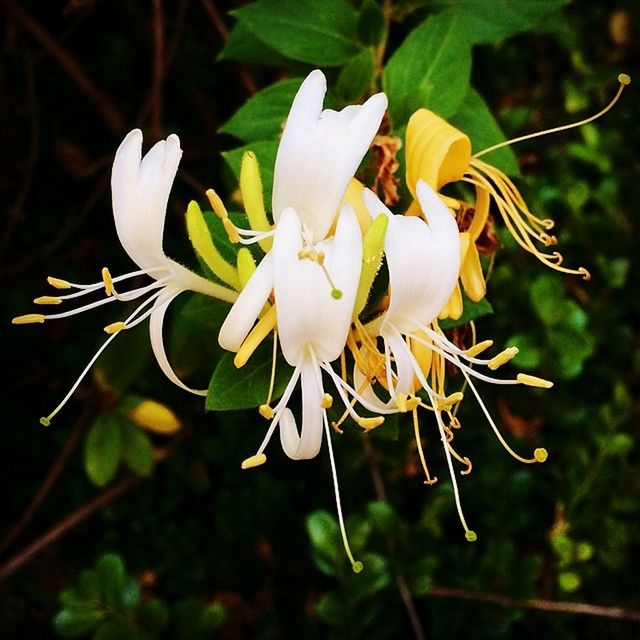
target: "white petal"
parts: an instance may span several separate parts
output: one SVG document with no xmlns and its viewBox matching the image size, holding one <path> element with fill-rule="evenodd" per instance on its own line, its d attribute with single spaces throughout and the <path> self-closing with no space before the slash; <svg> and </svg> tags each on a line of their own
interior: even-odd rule
<svg viewBox="0 0 640 640">
<path fill-rule="evenodd" d="M 378 129 L 387 105 L 386 95 L 380 93 L 373 96 L 363 105 L 354 105 L 337 112 L 330 110 L 321 111 L 326 88 L 326 80 L 322 73 L 317 70 L 311 73 L 302 84 L 293 102 L 280 143 L 275 166 L 272 209 L 276 223 L 286 207 L 294 208 L 306 226 L 311 229 L 315 241 L 324 239 L 331 225 L 348 184 L 358 167 Z"/>
<path fill-rule="evenodd" d="M 338 357 L 343 350 L 351 320 L 361 268 L 362 240 L 356 217 L 351 207 L 346 207 L 340 215 L 335 236 L 315 246 L 325 254 L 324 265 L 337 288 L 343 293 L 340 299 L 332 298 L 331 286 L 323 270 L 316 262 L 298 257 L 298 252 L 303 248 L 301 221 L 292 209 L 285 209 L 276 228 L 272 252 L 274 257 L 274 292 L 276 307 L 278 332 L 283 353 L 288 362 L 293 365 L 304 355 L 308 347 L 313 348 L 319 360 L 329 362 Z"/>
<path fill-rule="evenodd" d="M 163 292 L 164 301 L 159 303 L 150 316 L 149 328 L 152 349 L 158 364 L 169 380 L 184 390 L 196 395 L 207 396 L 207 390 L 196 390 L 184 384 L 178 377 L 169 363 L 164 346 L 163 335 L 163 326 L 166 310 L 173 299 L 183 291 L 167 291 L 165 296 Z"/>
<path fill-rule="evenodd" d="M 264 257 L 234 303 L 220 330 L 218 338 L 220 346 L 229 351 L 236 352 L 252 328 L 273 288 L 273 249 Z"/>
<path fill-rule="evenodd" d="M 114 218 L 119 239 L 126 252 L 142 269 L 149 269 L 163 265 L 165 260 L 162 244 L 164 223 L 168 198 L 182 153 L 178 137 L 171 134 L 166 141 L 159 141 L 142 159 L 142 133 L 137 128 L 128 134 L 117 150 L 113 164 L 111 181 Z"/>
<path fill-rule="evenodd" d="M 294 415 L 288 408 L 284 410 L 280 423 L 280 439 L 285 454 L 292 459 L 310 459 L 317 455 L 321 447 L 323 428 L 323 409 L 321 405 L 322 399 L 324 393 L 319 370 L 312 358 L 308 358 L 302 363 L 301 374 L 302 402 L 303 410 L 301 431 L 299 434 Z"/>
</svg>

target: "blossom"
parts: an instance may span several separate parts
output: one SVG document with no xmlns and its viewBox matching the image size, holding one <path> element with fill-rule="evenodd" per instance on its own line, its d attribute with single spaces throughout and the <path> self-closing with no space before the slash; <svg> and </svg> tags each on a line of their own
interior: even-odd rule
<svg viewBox="0 0 640 640">
<path fill-rule="evenodd" d="M 55 296 L 44 296 L 36 299 L 35 304 L 56 305 L 104 290 L 105 297 L 68 311 L 48 314 L 30 314 L 12 319 L 16 325 L 63 318 L 116 301 L 127 302 L 144 298 L 143 302 L 123 321 L 108 325 L 105 330 L 110 336 L 89 362 L 65 397 L 52 413 L 40 421 L 47 425 L 71 396 L 93 364 L 119 332 L 136 326 L 148 318 L 152 348 L 158 364 L 169 379 L 183 389 L 199 395 L 206 395 L 206 391 L 194 390 L 183 383 L 174 372 L 166 355 L 162 334 L 165 313 L 170 303 L 182 292 L 191 291 L 232 302 L 237 298 L 236 292 L 202 277 L 166 256 L 163 249 L 163 234 L 168 198 L 182 154 L 178 137 L 173 135 L 156 143 L 146 155 L 142 158 L 142 132 L 136 128 L 127 135 L 116 152 L 111 177 L 113 211 L 117 234 L 122 246 L 139 269 L 113 278 L 106 267 L 102 271 L 102 281 L 92 284 L 75 284 L 59 278 L 48 277 L 49 284 L 59 290 L 75 290 L 71 293 Z M 115 284 L 144 275 L 149 276 L 154 282 L 122 293 L 116 290 Z"/>
</svg>

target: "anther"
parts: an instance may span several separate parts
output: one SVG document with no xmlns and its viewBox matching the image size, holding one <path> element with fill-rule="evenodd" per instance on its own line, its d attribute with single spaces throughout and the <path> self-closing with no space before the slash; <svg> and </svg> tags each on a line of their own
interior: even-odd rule
<svg viewBox="0 0 640 640">
<path fill-rule="evenodd" d="M 462 401 L 464 397 L 464 393 L 458 391 L 451 394 L 444 399 L 443 404 L 445 407 L 449 407 Z"/>
<path fill-rule="evenodd" d="M 488 368 L 492 370 L 496 370 L 497 369 L 504 364 L 509 361 L 519 353 L 519 349 L 516 347 L 509 347 L 503 351 L 499 354 L 490 360 L 487 364 Z"/>
<path fill-rule="evenodd" d="M 631 78 L 628 74 L 622 73 L 618 75 L 618 81 L 623 85 L 629 85 L 631 82 Z"/>
<path fill-rule="evenodd" d="M 34 303 L 38 305 L 57 305 L 62 303 L 62 299 L 58 297 L 50 296 L 42 296 L 33 300 Z"/>
<path fill-rule="evenodd" d="M 110 324 L 104 327 L 104 331 L 108 334 L 111 335 L 120 331 L 126 328 L 126 324 L 122 321 L 118 321 Z"/>
<path fill-rule="evenodd" d="M 546 461 L 548 457 L 548 451 L 544 448 L 536 448 L 534 451 L 534 457 L 537 462 L 542 463 Z"/>
<path fill-rule="evenodd" d="M 395 402 L 396 406 L 401 413 L 405 413 L 408 411 L 407 396 L 404 394 L 397 394 L 395 398 Z"/>
<path fill-rule="evenodd" d="M 316 253 L 315 260 L 320 266 L 324 266 L 325 256 L 324 252 L 320 251 Z"/>
<path fill-rule="evenodd" d="M 331 424 L 331 428 L 337 433 L 341 435 L 344 433 L 342 429 L 340 427 L 340 422 L 332 421 Z"/>
<path fill-rule="evenodd" d="M 469 357 L 474 357 L 480 354 L 493 345 L 493 340 L 488 339 L 476 344 L 469 348 L 464 351 L 465 355 Z"/>
<path fill-rule="evenodd" d="M 41 323 L 45 323 L 45 316 L 41 314 L 28 314 L 12 318 L 12 324 L 22 324 Z"/>
<path fill-rule="evenodd" d="M 384 420 L 384 416 L 376 416 L 378 417 L 359 418 L 357 422 L 358 425 L 367 432 L 383 424 Z"/>
<path fill-rule="evenodd" d="M 414 411 L 421 403 L 421 401 L 419 397 L 414 396 L 406 399 L 406 406 L 408 411 Z"/>
<path fill-rule="evenodd" d="M 534 376 L 528 374 L 520 373 L 517 376 L 518 382 L 530 386 L 542 388 L 549 388 L 553 387 L 553 382 Z"/>
<path fill-rule="evenodd" d="M 591 279 L 591 275 L 589 271 L 585 268 L 581 266 L 578 270 L 579 273 L 582 274 L 583 278 L 585 281 L 589 281 Z"/>
<path fill-rule="evenodd" d="M 69 289 L 72 285 L 68 281 L 54 277 L 49 276 L 47 279 L 48 284 L 58 289 Z"/>
<path fill-rule="evenodd" d="M 333 403 L 333 398 L 329 393 L 325 393 L 322 398 L 321 403 L 321 407 L 324 409 L 330 409 Z"/>
<path fill-rule="evenodd" d="M 105 294 L 109 297 L 113 295 L 115 291 L 112 277 L 108 268 L 103 266 L 101 273 L 105 289 Z"/>
<path fill-rule="evenodd" d="M 274 417 L 275 413 L 273 409 L 267 404 L 262 404 L 259 408 L 259 412 L 262 417 L 268 420 L 270 420 Z"/>
<path fill-rule="evenodd" d="M 251 456 L 244 460 L 241 464 L 241 468 L 244 470 L 256 467 L 261 465 L 265 463 L 267 459 L 266 455 L 262 453 Z"/>
</svg>

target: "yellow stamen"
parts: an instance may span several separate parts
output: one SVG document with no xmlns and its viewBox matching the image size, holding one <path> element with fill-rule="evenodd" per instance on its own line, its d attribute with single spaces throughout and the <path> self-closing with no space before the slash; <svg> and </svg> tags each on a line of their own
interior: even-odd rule
<svg viewBox="0 0 640 640">
<path fill-rule="evenodd" d="M 256 349 L 274 328 L 276 324 L 276 310 L 275 306 L 271 306 L 254 327 L 245 339 L 237 353 L 234 359 L 234 364 L 238 369 L 245 365 Z"/>
<path fill-rule="evenodd" d="M 324 252 L 320 251 L 319 252 L 313 249 L 303 249 L 298 252 L 298 259 L 302 260 L 304 259 L 308 259 L 317 263 L 321 268 L 331 288 L 331 296 L 335 299 L 341 299 L 343 294 L 335 285 L 325 265 L 324 264 L 325 256 Z"/>
<path fill-rule="evenodd" d="M 273 335 L 272 358 L 270 377 L 270 381 L 266 403 L 260 406 L 260 412 L 263 417 L 267 417 L 266 411 L 268 414 L 270 420 L 275 414 L 270 406 L 273 394 L 275 383 L 278 339 L 277 330 L 274 328 Z"/>
<path fill-rule="evenodd" d="M 112 277 L 107 267 L 103 267 L 101 271 L 102 278 L 104 283 L 105 292 L 108 297 L 112 296 L 115 290 Z"/>
<path fill-rule="evenodd" d="M 534 456 L 537 462 L 542 463 L 546 461 L 548 457 L 548 451 L 544 448 L 536 448 L 534 451 Z"/>
<path fill-rule="evenodd" d="M 118 321 L 104 327 L 104 331 L 108 334 L 113 334 L 118 332 L 126 328 L 126 324 L 122 321 Z"/>
<path fill-rule="evenodd" d="M 522 136 L 496 144 L 473 155 L 474 159 L 500 148 L 526 140 L 579 127 L 591 122 L 606 114 L 618 101 L 624 89 L 631 81 L 630 76 L 623 73 L 618 76 L 619 87 L 614 97 L 606 107 L 594 115 L 577 122 Z"/>
<path fill-rule="evenodd" d="M 58 289 L 69 289 L 72 285 L 68 281 L 58 278 L 49 276 L 47 279 L 48 284 Z"/>
<path fill-rule="evenodd" d="M 424 484 L 432 485 L 437 482 L 437 477 L 431 477 L 429 472 L 424 453 L 421 440 L 417 410 L 415 409 L 412 411 L 413 417 L 414 434 L 419 456 L 426 479 Z"/>
<path fill-rule="evenodd" d="M 383 424 L 384 420 L 384 416 L 378 416 L 374 417 L 362 418 L 364 417 L 359 418 L 357 422 L 359 426 L 367 432 Z"/>
<path fill-rule="evenodd" d="M 244 470 L 256 467 L 261 465 L 265 463 L 267 459 L 266 455 L 262 453 L 251 456 L 244 460 L 241 464 L 241 468 Z"/>
<path fill-rule="evenodd" d="M 485 340 L 480 342 L 465 350 L 464 353 L 469 357 L 475 357 L 493 345 L 493 340 Z"/>
<path fill-rule="evenodd" d="M 508 347 L 489 361 L 487 364 L 488 368 L 492 370 L 495 370 L 515 357 L 519 353 L 519 349 L 516 347 Z"/>
<path fill-rule="evenodd" d="M 153 400 L 144 399 L 131 410 L 126 415 L 142 428 L 158 434 L 167 435 L 172 435 L 179 431 L 182 425 L 176 414 L 164 405 Z"/>
<path fill-rule="evenodd" d="M 243 203 L 249 222 L 251 229 L 258 231 L 268 231 L 271 227 L 265 211 L 263 189 L 257 157 L 252 151 L 247 151 L 243 156 L 240 173 L 240 187 Z M 266 252 L 270 250 L 273 242 L 273 238 L 269 237 L 258 241 L 261 248 Z"/>
<path fill-rule="evenodd" d="M 396 394 L 395 401 L 396 406 L 401 413 L 406 413 L 408 410 L 407 402 L 407 398 L 406 394 Z"/>
<path fill-rule="evenodd" d="M 451 394 L 445 398 L 442 404 L 446 407 L 450 407 L 453 405 L 462 401 L 464 397 L 464 393 L 458 391 Z"/>
<path fill-rule="evenodd" d="M 235 226 L 229 218 L 227 209 L 218 194 L 212 189 L 207 189 L 206 194 L 214 212 L 221 220 L 230 241 L 234 244 L 240 242 L 240 236 Z"/>
<path fill-rule="evenodd" d="M 553 382 L 534 376 L 528 374 L 520 373 L 517 376 L 518 382 L 529 386 L 543 388 L 549 388 L 553 387 Z"/>
<path fill-rule="evenodd" d="M 333 404 L 333 398 L 330 394 L 326 393 L 325 393 L 322 398 L 321 403 L 321 407 L 324 409 L 330 409 Z"/>
<path fill-rule="evenodd" d="M 270 420 L 274 417 L 275 413 L 273 409 L 268 405 L 270 404 L 262 404 L 259 408 L 259 412 L 262 417 L 266 419 Z"/>
<path fill-rule="evenodd" d="M 38 305 L 57 305 L 62 303 L 62 299 L 58 297 L 50 296 L 43 296 L 36 298 L 33 302 Z"/>
<path fill-rule="evenodd" d="M 236 244 L 240 242 L 240 236 L 234 224 L 228 217 L 222 220 L 224 228 L 227 233 L 229 239 L 231 243 Z"/>
<path fill-rule="evenodd" d="M 26 314 L 21 316 L 15 317 L 12 320 L 12 324 L 22 324 L 41 323 L 45 323 L 45 316 L 41 314 Z"/>
</svg>

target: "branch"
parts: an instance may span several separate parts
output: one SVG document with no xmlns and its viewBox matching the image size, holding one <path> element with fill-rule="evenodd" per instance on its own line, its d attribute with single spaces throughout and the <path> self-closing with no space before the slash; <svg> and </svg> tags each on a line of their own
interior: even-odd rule
<svg viewBox="0 0 640 640">
<path fill-rule="evenodd" d="M 151 133 L 154 139 L 160 139 L 162 136 L 162 122 L 163 102 L 162 95 L 163 83 L 165 75 L 164 54 L 165 49 L 164 28 L 164 17 L 162 4 L 162 0 L 151 0 L 153 17 L 152 18 L 153 49 L 151 77 L 150 106 L 151 104 L 150 125 Z"/>
</svg>

